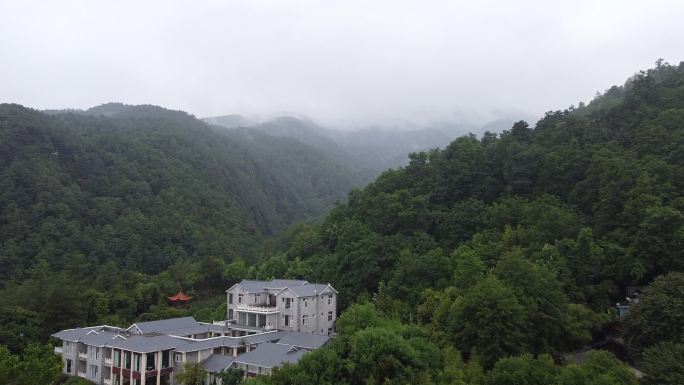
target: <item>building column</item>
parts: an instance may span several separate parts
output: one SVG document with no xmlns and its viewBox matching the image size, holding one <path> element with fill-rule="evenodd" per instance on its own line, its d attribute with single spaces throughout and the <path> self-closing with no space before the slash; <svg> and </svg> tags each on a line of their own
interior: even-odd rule
<svg viewBox="0 0 684 385">
<path fill-rule="evenodd" d="M 145 374 L 146 370 L 146 366 L 147 354 L 141 354 L 141 357 L 139 362 L 140 366 L 140 370 L 141 378 L 140 383 L 141 381 L 141 385 L 146 385 L 146 378 Z"/>
<path fill-rule="evenodd" d="M 161 374 L 160 374 L 162 367 L 163 353 L 164 355 L 163 351 L 159 351 L 156 358 L 157 364 L 156 366 L 157 370 L 156 385 L 160 385 Z"/>
</svg>

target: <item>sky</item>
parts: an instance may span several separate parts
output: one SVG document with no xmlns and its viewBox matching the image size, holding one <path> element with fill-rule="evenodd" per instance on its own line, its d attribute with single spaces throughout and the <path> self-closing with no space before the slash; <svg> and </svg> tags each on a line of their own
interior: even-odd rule
<svg viewBox="0 0 684 385">
<path fill-rule="evenodd" d="M 389 126 L 449 120 L 477 122 L 503 117 L 534 116 L 592 99 L 597 92 L 622 83 L 637 71 L 650 68 L 658 57 L 674 64 L 684 60 L 684 1 L 653 0 L 649 1 L 523 1 L 352 0 L 140 1 L 64 1 L 0 0 L 0 102 L 12 102 L 39 109 L 86 108 L 108 102 L 157 105 L 186 111 L 200 117 L 228 114 L 255 116 L 301 114 L 330 127 Z"/>
</svg>

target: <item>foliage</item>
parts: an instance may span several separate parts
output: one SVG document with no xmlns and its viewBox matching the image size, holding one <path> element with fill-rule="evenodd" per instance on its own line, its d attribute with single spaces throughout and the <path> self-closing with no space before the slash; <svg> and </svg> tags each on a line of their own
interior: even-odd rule
<svg viewBox="0 0 684 385">
<path fill-rule="evenodd" d="M 684 273 L 673 272 L 666 275 L 656 278 L 653 283 L 646 288 L 637 305 L 631 307 L 625 323 L 625 334 L 627 342 L 633 353 L 637 353 L 646 348 L 662 342 L 684 343 Z"/>
<path fill-rule="evenodd" d="M 23 354 L 19 356 L 13 354 L 4 346 L 0 345 L 0 385 L 23 385 L 44 384 L 48 385 L 56 383 L 62 370 L 62 363 L 60 357 L 54 354 L 52 345 L 45 345 L 29 344 L 24 350 Z"/>
<path fill-rule="evenodd" d="M 195 362 L 191 363 L 193 362 L 184 364 L 182 369 L 179 373 L 175 374 L 175 380 L 181 384 L 186 385 L 203 385 L 206 377 L 206 373 L 200 364 Z"/>
<path fill-rule="evenodd" d="M 237 369 L 232 368 L 216 373 L 216 378 L 221 379 L 221 385 L 239 385 L 243 383 L 244 377 L 244 371 L 241 369 Z"/>
<path fill-rule="evenodd" d="M 642 381 L 643 385 L 674 385 L 684 383 L 684 344 L 680 343 L 663 342 L 646 349 L 643 354 L 641 366 L 644 373 L 644 377 Z"/>
</svg>

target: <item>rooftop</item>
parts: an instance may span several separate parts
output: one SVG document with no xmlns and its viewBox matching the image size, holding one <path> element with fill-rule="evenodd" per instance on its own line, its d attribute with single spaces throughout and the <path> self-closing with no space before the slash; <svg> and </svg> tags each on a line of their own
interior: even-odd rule
<svg viewBox="0 0 684 385">
<path fill-rule="evenodd" d="M 181 318 L 176 318 L 161 320 L 142 322 L 135 323 L 128 328 L 129 332 L 136 328 L 143 334 L 158 332 L 167 332 L 173 330 L 185 329 L 200 326 L 200 323 L 192 317 L 179 317 Z"/>
<path fill-rule="evenodd" d="M 276 367 L 286 363 L 294 363 L 298 361 L 305 352 L 297 349 L 291 346 L 281 344 L 269 343 L 261 343 L 257 348 L 239 356 L 234 358 L 234 362 L 268 368 Z"/>
<path fill-rule="evenodd" d="M 276 342 L 279 344 L 294 346 L 299 348 L 310 349 L 316 349 L 321 347 L 327 343 L 330 339 L 330 337 L 326 335 L 322 335 L 298 332 L 287 332 Z"/>
</svg>

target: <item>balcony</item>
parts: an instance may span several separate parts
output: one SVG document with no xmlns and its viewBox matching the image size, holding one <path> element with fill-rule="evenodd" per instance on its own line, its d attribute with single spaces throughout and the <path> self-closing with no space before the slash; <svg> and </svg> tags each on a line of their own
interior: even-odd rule
<svg viewBox="0 0 684 385">
<path fill-rule="evenodd" d="M 112 382 L 111 378 L 105 378 L 103 381 L 105 385 L 111 385 L 112 383 Z"/>
<path fill-rule="evenodd" d="M 87 353 L 85 352 L 79 352 L 78 355 L 79 359 L 83 360 L 87 360 Z"/>
<path fill-rule="evenodd" d="M 276 306 L 262 305 L 254 304 L 256 305 L 238 304 L 236 310 L 239 311 L 254 313 L 261 314 L 274 314 L 280 312 Z"/>
<path fill-rule="evenodd" d="M 81 377 L 86 378 L 86 372 L 84 371 L 78 371 L 77 374 L 77 376 Z"/>
<path fill-rule="evenodd" d="M 104 364 L 108 366 L 112 366 L 112 358 L 105 358 L 104 360 Z"/>
<path fill-rule="evenodd" d="M 61 347 L 55 347 L 54 350 L 54 354 L 62 355 L 63 353 L 63 348 Z"/>
</svg>

